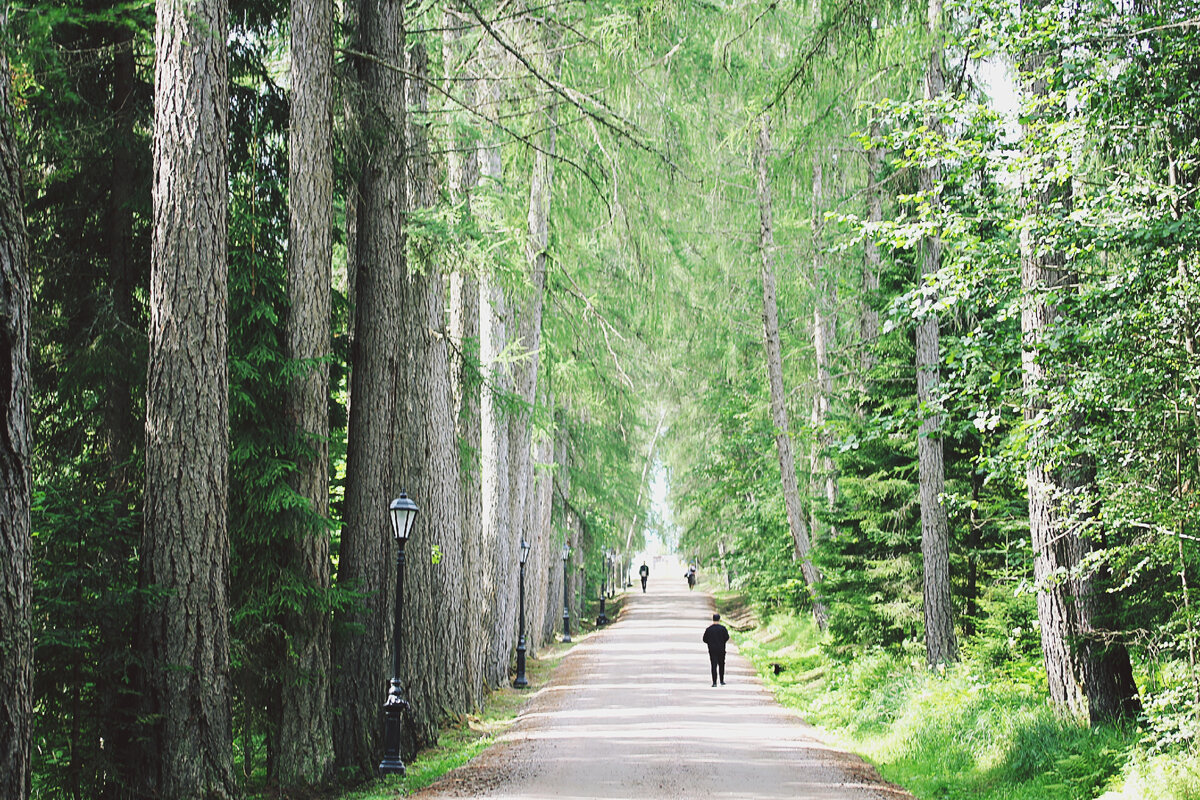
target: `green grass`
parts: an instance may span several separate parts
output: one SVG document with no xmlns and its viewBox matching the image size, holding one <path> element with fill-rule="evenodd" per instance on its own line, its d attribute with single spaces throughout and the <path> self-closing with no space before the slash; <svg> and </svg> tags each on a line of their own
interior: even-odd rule
<svg viewBox="0 0 1200 800">
<path fill-rule="evenodd" d="M 325 796 L 325 800 L 391 800 L 411 794 L 433 783 L 450 771 L 466 763 L 485 749 L 514 722 L 528 697 L 546 684 L 553 670 L 574 644 L 555 643 L 544 646 L 539 658 L 527 660 L 526 676 L 530 687 L 519 690 L 506 686 L 491 692 L 486 698 L 484 711 L 477 715 L 467 715 L 451 722 L 443 729 L 435 745 L 422 749 L 409 764 L 405 776 L 375 779 L 351 790 L 346 790 Z M 608 602 L 607 611 L 614 620 L 620 610 L 624 597 L 620 595 Z M 595 627 L 586 619 L 582 631 L 574 631 L 576 644 Z M 265 800 L 279 798 L 276 794 L 251 794 L 246 795 L 251 800 Z"/>
<path fill-rule="evenodd" d="M 406 776 L 377 779 L 355 790 L 336 795 L 339 800 L 389 800 L 411 794 L 433 783 L 448 772 L 464 764 L 485 749 L 514 722 L 528 697 L 546 683 L 550 674 L 573 645 L 558 643 L 544 648 L 539 658 L 527 660 L 526 676 L 530 684 L 528 689 L 518 690 L 506 686 L 490 693 L 486 699 L 485 710 L 481 715 L 464 717 L 443 729 L 436 744 L 420 751 L 407 767 Z"/>
<path fill-rule="evenodd" d="M 779 614 L 742 629 L 734 638 L 782 703 L 798 710 L 833 742 L 865 757 L 888 780 L 903 786 L 922 800 L 1092 800 L 1200 800 L 1200 760 L 1188 754 L 1146 756 L 1142 732 L 1135 728 L 1091 728 L 1057 717 L 1046 703 L 1039 663 L 1001 672 L 968 661 L 941 672 L 926 670 L 920 651 L 907 655 L 877 650 L 862 653 L 848 663 L 834 662 L 820 648 L 820 634 L 810 620 Z M 723 613 L 747 615 L 736 595 L 719 595 L 717 604 Z"/>
</svg>

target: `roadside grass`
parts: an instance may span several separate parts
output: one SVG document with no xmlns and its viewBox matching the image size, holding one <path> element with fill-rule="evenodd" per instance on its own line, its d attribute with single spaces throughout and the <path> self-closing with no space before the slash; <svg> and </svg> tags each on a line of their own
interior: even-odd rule
<svg viewBox="0 0 1200 800">
<path fill-rule="evenodd" d="M 303 796 L 312 800 L 392 800 L 409 795 L 430 785 L 452 770 L 465 764 L 488 747 L 515 722 L 521 708 L 529 697 L 547 683 L 551 674 L 571 648 L 594 630 L 595 608 L 591 616 L 580 626 L 578 620 L 572 620 L 573 644 L 555 642 L 544 646 L 538 658 L 526 660 L 526 675 L 530 687 L 520 690 L 507 685 L 489 693 L 481 713 L 474 715 L 464 715 L 447 723 L 435 744 L 419 751 L 406 766 L 406 774 L 401 777 L 376 778 L 351 789 L 342 789 L 329 794 L 308 794 Z M 271 790 L 246 792 L 247 800 L 281 800 L 292 797 Z M 624 593 L 608 601 L 608 612 L 611 619 L 616 619 L 623 605 Z"/>
<path fill-rule="evenodd" d="M 863 652 L 848 662 L 835 661 L 820 648 L 820 633 L 811 620 L 776 614 L 734 631 L 735 641 L 782 704 L 797 709 L 830 740 L 865 757 L 888 780 L 904 787 L 922 800 L 1086 800 L 1200 800 L 1200 759 L 1184 753 L 1147 755 L 1142 732 L 1132 725 L 1124 728 L 1088 728 L 1060 718 L 1047 705 L 1038 665 L 1002 672 L 968 660 L 944 671 L 928 671 L 919 652 L 907 655 L 876 650 Z M 717 604 L 722 613 L 747 617 L 743 600 L 736 595 L 718 592 Z"/>
</svg>

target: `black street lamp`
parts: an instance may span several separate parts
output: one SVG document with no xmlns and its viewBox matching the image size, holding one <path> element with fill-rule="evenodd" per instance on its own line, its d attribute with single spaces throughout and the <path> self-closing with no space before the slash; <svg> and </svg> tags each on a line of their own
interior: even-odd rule
<svg viewBox="0 0 1200 800">
<path fill-rule="evenodd" d="M 563 641 L 568 643 L 572 641 L 570 631 L 569 594 L 569 570 L 568 563 L 571 549 L 569 543 L 564 543 L 562 549 L 563 573 Z"/>
<path fill-rule="evenodd" d="M 400 674 L 401 668 L 401 654 L 400 645 L 403 590 L 404 548 L 413 526 L 418 510 L 414 502 L 402 491 L 399 497 L 392 501 L 389 508 L 394 537 L 398 545 L 396 559 L 397 577 L 396 582 L 393 639 L 393 666 L 389 692 L 383 707 L 385 720 L 384 737 L 384 756 L 378 767 L 381 775 L 404 775 L 406 770 L 400 754 L 400 744 L 403 713 L 410 706 L 403 696 Z"/>
<path fill-rule="evenodd" d="M 604 550 L 604 568 L 600 592 L 600 608 L 598 617 L 596 623 L 599 626 L 608 624 L 609 620 L 606 615 L 605 609 L 608 581 L 608 572 L 610 560 L 610 556 L 609 551 Z"/>
<path fill-rule="evenodd" d="M 530 544 L 522 539 L 520 554 L 519 610 L 519 637 L 517 649 L 517 674 L 512 686 L 516 688 L 525 688 L 529 686 L 525 675 L 526 663 L 525 603 L 525 565 L 529 554 Z"/>
</svg>

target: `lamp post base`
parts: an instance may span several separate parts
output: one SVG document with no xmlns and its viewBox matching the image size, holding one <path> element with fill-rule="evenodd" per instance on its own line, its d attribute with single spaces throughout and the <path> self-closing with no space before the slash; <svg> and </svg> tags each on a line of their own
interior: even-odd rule
<svg viewBox="0 0 1200 800">
<path fill-rule="evenodd" d="M 384 754 L 378 768 L 379 775 L 398 775 L 402 776 L 406 774 L 406 768 L 400 756 L 400 744 L 403 712 L 407 707 L 407 703 L 400 694 L 399 681 L 393 678 L 391 692 L 383 708 L 385 719 L 384 742 Z"/>
<path fill-rule="evenodd" d="M 524 636 L 521 636 L 517 649 L 517 674 L 512 686 L 515 688 L 527 688 L 529 685 L 525 675 L 526 667 L 526 646 Z"/>
</svg>

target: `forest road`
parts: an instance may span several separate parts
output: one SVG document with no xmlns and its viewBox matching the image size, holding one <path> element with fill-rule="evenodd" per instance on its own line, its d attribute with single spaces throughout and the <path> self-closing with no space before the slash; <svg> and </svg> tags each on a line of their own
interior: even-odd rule
<svg viewBox="0 0 1200 800">
<path fill-rule="evenodd" d="M 532 694 L 514 724 L 492 747 L 415 796 L 421 800 L 462 797 L 544 799 L 623 798 L 651 800 L 682 798 L 721 798 L 815 800 L 911 800 L 911 795 L 881 780 L 872 768 L 857 757 L 826 746 L 798 716 L 777 704 L 746 661 L 731 645 L 727 658 L 726 685 L 712 688 L 706 648 L 700 639 L 713 611 L 711 597 L 688 589 L 682 576 L 670 578 L 651 576 L 647 594 L 631 591 L 619 620 L 575 645 L 543 688 Z"/>
</svg>

